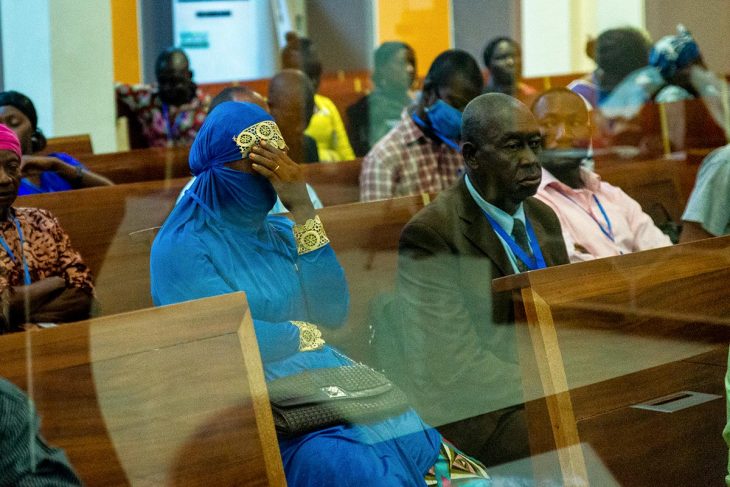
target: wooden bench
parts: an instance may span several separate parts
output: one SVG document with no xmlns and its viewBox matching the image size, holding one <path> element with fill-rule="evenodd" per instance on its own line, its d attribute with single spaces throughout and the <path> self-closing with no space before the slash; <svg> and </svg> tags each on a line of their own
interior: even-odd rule
<svg viewBox="0 0 730 487">
<path fill-rule="evenodd" d="M 103 316 L 152 306 L 149 275 L 149 260 L 150 246 L 156 230 L 168 215 L 186 179 L 168 181 L 157 181 L 20 197 L 16 205 L 45 208 L 53 213 L 70 236 L 72 243 L 95 274 L 96 291 Z M 369 203 L 359 203 L 325 208 L 319 212 L 348 278 L 352 295 L 350 325 L 333 333 L 333 340 L 354 350 L 357 357 L 364 357 L 367 351 L 367 327 L 363 328 L 370 299 L 391 286 L 397 258 L 397 245 L 402 227 L 424 204 L 420 195 Z"/>
<path fill-rule="evenodd" d="M 359 181 L 362 159 L 357 159 L 352 161 L 345 161 L 334 163 L 323 163 L 305 164 L 306 180 L 315 190 L 325 206 L 332 206 L 358 202 L 360 197 Z"/>
<path fill-rule="evenodd" d="M 116 184 L 124 184 L 187 177 L 191 176 L 188 160 L 189 148 L 160 148 L 138 149 L 122 152 L 102 154 L 84 157 L 82 161 L 89 169 L 110 179 Z M 336 163 L 316 163 L 304 165 L 308 182 L 314 187 L 325 206 L 357 202 L 359 198 L 359 177 L 361 165 L 361 158 L 353 161 L 344 161 Z"/>
<path fill-rule="evenodd" d="M 0 374 L 30 394 L 42 419 L 42 432 L 50 444 L 63 448 L 85 485 L 286 485 L 254 330 L 244 293 L 238 293 L 65 325 L 56 328 L 0 337 Z"/>
<path fill-rule="evenodd" d="M 71 239 L 73 245 L 81 254 L 95 276 L 97 296 L 102 308 L 101 312 L 108 315 L 152 306 L 149 287 L 149 254 L 150 242 L 145 234 L 138 238 L 129 237 L 136 232 L 161 225 L 171 210 L 180 191 L 188 180 L 186 178 L 164 181 L 154 181 L 115 186 L 19 197 L 15 206 L 41 207 L 50 210 L 59 220 Z"/>
<path fill-rule="evenodd" d="M 85 134 L 81 135 L 75 135 L 55 137 L 47 139 L 47 145 L 43 152 L 46 154 L 57 152 L 63 153 L 67 153 L 74 156 L 81 155 L 92 154 L 93 152 L 91 138 L 89 134 Z"/>
<path fill-rule="evenodd" d="M 564 477 L 590 480 L 591 472 L 586 470 L 580 441 L 589 443 L 622 485 L 710 485 L 725 477 L 728 455 L 721 434 L 725 422 L 724 383 L 728 342 L 730 338 L 730 302 L 726 285 L 730 276 L 730 236 L 632 254 L 536 271 L 494 280 L 494 290 L 514 292 L 517 313 L 521 338 L 523 357 L 533 357 L 524 361 L 528 397 L 545 397 L 546 412 L 530 403 L 531 437 L 537 450 L 545 449 L 545 436 L 535 435 L 535 430 L 548 431 L 548 444 L 561 449 L 560 461 Z M 720 398 L 668 414 L 632 407 L 662 397 L 661 404 L 675 401 L 665 396 L 684 391 L 717 394 Z"/>
<path fill-rule="evenodd" d="M 688 195 L 684 194 L 681 187 L 681 179 L 683 171 L 690 167 L 685 160 L 657 159 L 656 160 L 624 161 L 610 161 L 604 160 L 597 163 L 596 171 L 604 181 L 620 188 L 639 203 L 644 211 L 652 217 L 655 222 L 666 221 L 668 215 L 674 222 L 679 222 L 687 200 Z"/>
<path fill-rule="evenodd" d="M 159 148 L 135 149 L 128 151 L 94 155 L 80 158 L 78 159 L 91 170 L 108 178 L 116 184 L 136 183 L 138 182 L 190 177 L 190 171 L 188 161 L 189 147 L 178 147 L 174 148 Z"/>
</svg>

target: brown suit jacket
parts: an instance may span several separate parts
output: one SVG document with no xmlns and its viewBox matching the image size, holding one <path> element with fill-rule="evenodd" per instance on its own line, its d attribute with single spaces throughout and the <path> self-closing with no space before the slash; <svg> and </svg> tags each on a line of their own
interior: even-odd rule
<svg viewBox="0 0 730 487">
<path fill-rule="evenodd" d="M 515 273 L 500 240 L 469 193 L 463 178 L 457 184 L 440 194 L 433 203 L 415 215 L 401 233 L 396 295 L 390 310 L 389 330 L 377 343 L 387 348 L 385 368 L 410 396 L 420 413 L 433 425 L 440 425 L 523 402 L 520 385 L 520 375 L 516 346 L 513 302 L 510 293 L 494 293 L 491 288 L 492 279 Z M 548 206 L 533 197 L 524 201 L 525 213 L 533 227 L 548 267 L 569 262 L 558 218 Z"/>
</svg>

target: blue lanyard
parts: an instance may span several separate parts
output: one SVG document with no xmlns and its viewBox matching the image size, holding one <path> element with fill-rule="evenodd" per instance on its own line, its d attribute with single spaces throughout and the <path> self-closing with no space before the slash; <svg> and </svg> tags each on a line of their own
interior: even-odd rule
<svg viewBox="0 0 730 487">
<path fill-rule="evenodd" d="M 615 237 L 612 230 L 612 224 L 600 201 L 594 193 L 593 197 L 606 223 L 606 227 L 603 226 L 599 220 L 595 217 L 591 211 L 587 210 L 570 196 L 558 190 L 559 193 L 577 206 L 590 216 L 597 225 L 603 234 L 615 244 Z"/>
<path fill-rule="evenodd" d="M 530 257 L 517 243 L 486 211 L 482 210 L 485 216 L 491 225 L 495 232 L 499 235 L 512 251 L 516 258 L 523 262 L 529 270 L 535 270 L 547 267 L 537 239 L 529 219 L 525 218 L 526 228 L 528 234 L 530 247 L 534 257 Z"/>
<path fill-rule="evenodd" d="M 169 115 L 169 108 L 166 103 L 162 103 L 162 114 L 165 121 L 166 129 L 166 137 L 168 142 L 172 143 L 177 135 L 178 135 L 179 125 L 183 112 L 179 113 L 176 117 L 173 125 L 170 124 Z"/>
<path fill-rule="evenodd" d="M 13 221 L 15 226 L 20 240 L 21 257 L 24 273 L 24 283 L 26 286 L 31 284 L 31 279 L 28 266 L 25 257 L 23 250 L 24 244 L 24 240 L 23 233 L 17 218 L 13 217 Z M 0 235 L 0 244 L 11 259 L 13 263 L 17 263 L 17 258 L 8 244 L 2 235 Z"/>
<path fill-rule="evenodd" d="M 426 123 L 417 115 L 413 112 L 412 117 L 413 121 L 420 127 L 426 129 L 430 131 L 444 143 L 456 151 L 460 153 L 460 148 L 458 144 L 452 140 L 442 135 L 432 127 L 428 127 Z"/>
</svg>

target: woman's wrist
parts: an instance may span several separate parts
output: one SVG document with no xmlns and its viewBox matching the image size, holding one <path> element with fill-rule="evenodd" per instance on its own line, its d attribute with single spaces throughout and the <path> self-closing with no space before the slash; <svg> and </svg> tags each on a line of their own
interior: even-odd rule
<svg viewBox="0 0 730 487">
<path fill-rule="evenodd" d="M 308 351 L 320 350 L 325 344 L 325 342 L 322 338 L 322 334 L 315 324 L 302 321 L 290 321 L 290 323 L 298 328 L 300 337 L 299 350 L 303 352 Z"/>
<path fill-rule="evenodd" d="M 295 224 L 293 228 L 293 232 L 298 254 L 300 255 L 315 251 L 327 245 L 330 241 L 327 236 L 320 218 L 315 214 L 314 217 L 306 220 L 303 224 Z"/>
</svg>

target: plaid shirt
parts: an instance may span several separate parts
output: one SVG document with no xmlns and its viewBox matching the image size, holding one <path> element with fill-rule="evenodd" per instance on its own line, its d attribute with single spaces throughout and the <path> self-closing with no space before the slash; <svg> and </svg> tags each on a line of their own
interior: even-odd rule
<svg viewBox="0 0 730 487">
<path fill-rule="evenodd" d="M 369 201 L 430 192 L 435 193 L 450 187 L 459 177 L 463 162 L 461 154 L 444 144 L 427 137 L 412 119 L 408 110 L 404 110 L 401 116 L 401 121 L 370 150 L 364 159 L 360 179 L 360 201 Z"/>
</svg>

